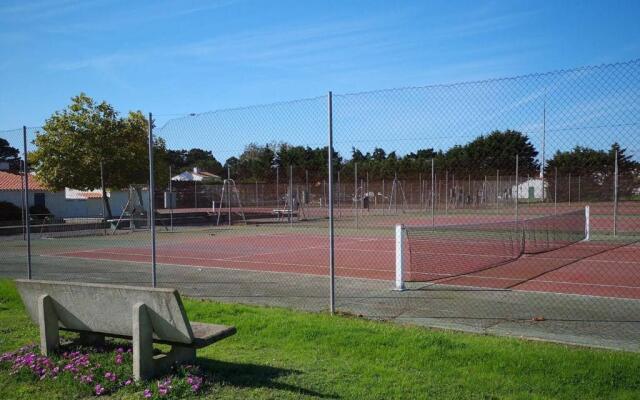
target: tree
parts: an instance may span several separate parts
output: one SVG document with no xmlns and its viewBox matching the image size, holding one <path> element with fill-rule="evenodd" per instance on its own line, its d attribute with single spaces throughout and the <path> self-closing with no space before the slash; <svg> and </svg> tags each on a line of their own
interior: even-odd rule
<svg viewBox="0 0 640 400">
<path fill-rule="evenodd" d="M 8 162 L 9 166 L 9 171 L 16 172 L 20 170 L 20 166 L 19 151 L 17 148 L 11 147 L 9 143 L 6 139 L 0 138 L 0 161 Z"/>
<path fill-rule="evenodd" d="M 167 150 L 167 162 L 172 166 L 173 171 L 178 173 L 193 169 L 195 167 L 203 171 L 206 171 L 215 174 L 220 174 L 224 173 L 222 164 L 214 157 L 212 151 L 197 148 L 193 148 L 188 150 L 183 149 L 179 150 Z"/>
<path fill-rule="evenodd" d="M 462 146 L 454 146 L 446 152 L 444 162 L 447 169 L 456 174 L 466 175 L 471 173 L 477 177 L 488 174 L 493 174 L 498 169 L 502 175 L 515 174 L 515 158 L 518 154 L 519 170 L 519 175 L 533 175 L 539 172 L 539 164 L 536 158 L 538 153 L 526 134 L 512 130 L 494 131 L 487 135 L 482 135 L 470 142 Z"/>
<path fill-rule="evenodd" d="M 125 117 L 120 117 L 118 112 L 109 104 L 105 102 L 97 103 L 85 94 L 81 93 L 71 99 L 71 104 L 64 110 L 55 112 L 44 124 L 42 132 L 38 133 L 34 142 L 37 148 L 33 153 L 33 164 L 38 180 L 51 190 L 61 190 L 67 187 L 83 190 L 93 190 L 101 187 L 101 164 L 104 172 L 104 182 L 103 199 L 108 217 L 113 218 L 105 188 L 122 189 L 132 184 L 146 184 L 148 180 L 148 121 L 140 111 L 131 112 Z M 167 162 L 162 154 L 166 151 L 163 139 L 156 138 L 156 147 L 157 163 Z M 162 176 L 160 167 L 156 167 L 157 176 Z"/>
<path fill-rule="evenodd" d="M 565 186 L 568 182 L 568 176 L 574 177 L 574 182 L 580 177 L 582 199 L 589 200 L 609 200 L 613 192 L 613 183 L 615 164 L 615 155 L 618 154 L 618 169 L 619 183 L 618 192 L 620 196 L 629 196 L 638 185 L 640 177 L 640 163 L 633 160 L 631 156 L 627 155 L 627 149 L 620 147 L 618 143 L 614 143 L 609 150 L 597 150 L 587 147 L 577 146 L 569 151 L 557 151 L 547 164 L 545 168 L 545 175 L 551 188 L 555 186 L 556 171 L 559 183 L 562 179 L 563 184 L 558 185 L 562 194 L 568 190 Z"/>
</svg>

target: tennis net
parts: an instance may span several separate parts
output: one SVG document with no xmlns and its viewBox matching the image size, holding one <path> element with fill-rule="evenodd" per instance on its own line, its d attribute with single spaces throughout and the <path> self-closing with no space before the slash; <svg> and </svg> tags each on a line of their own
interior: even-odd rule
<svg viewBox="0 0 640 400">
<path fill-rule="evenodd" d="M 588 208 L 559 214 L 523 220 L 457 225 L 419 226 L 403 226 L 396 239 L 402 243 L 396 246 L 396 251 L 401 253 L 396 256 L 396 287 L 403 286 L 403 281 L 434 281 L 477 272 L 492 268 L 515 261 L 526 254 L 537 254 L 557 250 L 575 243 L 588 239 Z"/>
</svg>

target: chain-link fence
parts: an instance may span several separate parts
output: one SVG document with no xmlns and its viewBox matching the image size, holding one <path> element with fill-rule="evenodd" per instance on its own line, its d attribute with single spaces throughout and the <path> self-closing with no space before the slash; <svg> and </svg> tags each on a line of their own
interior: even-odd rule
<svg viewBox="0 0 640 400">
<path fill-rule="evenodd" d="M 65 157 L 65 153 L 45 152 L 47 128 L 27 128 L 26 137 L 36 159 L 30 166 L 29 208 L 26 204 L 23 174 L 14 170 L 15 183 L 2 200 L 16 205 L 14 216 L 3 219 L 1 272 L 6 276 L 24 276 L 28 264 L 34 279 L 76 280 L 176 287 L 188 295 L 242 303 L 276 305 L 311 310 L 328 310 L 437 327 L 530 337 L 636 350 L 640 349 L 640 63 L 636 61 L 503 79 L 330 96 L 184 116 L 153 128 L 153 163 L 149 163 L 149 153 L 140 152 L 127 174 L 107 153 L 68 155 L 88 162 L 77 167 L 95 178 L 83 187 L 63 189 L 65 180 L 45 177 L 47 157 Z M 333 176 L 328 175 L 330 126 L 333 134 Z M 22 139 L 21 130 L 5 134 Z"/>
</svg>

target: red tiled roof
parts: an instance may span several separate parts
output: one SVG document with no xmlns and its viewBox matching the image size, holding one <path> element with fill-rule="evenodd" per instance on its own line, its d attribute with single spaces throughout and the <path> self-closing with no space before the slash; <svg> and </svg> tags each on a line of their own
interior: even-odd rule
<svg viewBox="0 0 640 400">
<path fill-rule="evenodd" d="M 22 175 L 16 174 L 0 171 L 0 190 L 17 191 L 21 191 L 23 186 L 22 185 Z M 41 185 L 33 175 L 29 175 L 29 190 L 46 190 L 43 185 Z"/>
<path fill-rule="evenodd" d="M 87 199 L 101 199 L 102 197 L 102 193 L 92 192 L 84 192 L 80 193 L 81 196 Z"/>
</svg>

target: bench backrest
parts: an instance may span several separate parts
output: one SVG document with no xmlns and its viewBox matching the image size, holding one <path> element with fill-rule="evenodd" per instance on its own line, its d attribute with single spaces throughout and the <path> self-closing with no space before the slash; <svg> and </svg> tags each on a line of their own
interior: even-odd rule
<svg viewBox="0 0 640 400">
<path fill-rule="evenodd" d="M 133 306 L 138 303 L 144 303 L 147 307 L 153 328 L 155 339 L 186 344 L 193 342 L 193 334 L 180 297 L 176 289 L 122 286 L 116 285 L 27 280 L 16 280 L 17 288 L 32 320 L 38 324 L 38 299 L 43 295 L 48 295 L 52 298 L 61 328 L 124 336 L 132 336 L 132 324 Z"/>
</svg>

